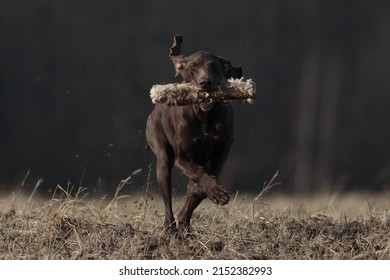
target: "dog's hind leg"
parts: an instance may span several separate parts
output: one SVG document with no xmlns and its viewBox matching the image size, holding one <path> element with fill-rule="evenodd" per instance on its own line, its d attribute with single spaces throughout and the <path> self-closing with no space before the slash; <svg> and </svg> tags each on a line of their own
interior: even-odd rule
<svg viewBox="0 0 390 280">
<path fill-rule="evenodd" d="M 174 229 L 176 226 L 172 208 L 172 201 L 171 178 L 171 173 L 174 160 L 173 154 L 168 151 L 164 150 L 160 150 L 157 157 L 157 161 L 156 170 L 157 180 L 163 199 L 165 210 L 164 228 L 169 229 Z"/>
<path fill-rule="evenodd" d="M 186 196 L 184 204 L 181 210 L 178 215 L 178 224 L 179 232 L 186 233 L 189 229 L 190 221 L 193 213 L 195 209 L 201 202 L 201 201 L 207 197 L 207 194 L 201 191 L 198 184 L 192 181 L 190 181 L 188 185 L 188 192 Z"/>
</svg>

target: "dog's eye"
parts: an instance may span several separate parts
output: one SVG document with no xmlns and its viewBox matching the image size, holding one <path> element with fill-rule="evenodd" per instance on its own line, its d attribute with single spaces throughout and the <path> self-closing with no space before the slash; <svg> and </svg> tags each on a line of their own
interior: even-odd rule
<svg viewBox="0 0 390 280">
<path fill-rule="evenodd" d="M 198 67 L 197 64 L 193 63 L 188 65 L 188 69 L 191 71 L 196 71 Z"/>
<path fill-rule="evenodd" d="M 218 67 L 219 65 L 219 63 L 217 63 L 214 61 L 209 61 L 207 64 L 208 67 L 212 69 L 214 69 Z"/>
</svg>

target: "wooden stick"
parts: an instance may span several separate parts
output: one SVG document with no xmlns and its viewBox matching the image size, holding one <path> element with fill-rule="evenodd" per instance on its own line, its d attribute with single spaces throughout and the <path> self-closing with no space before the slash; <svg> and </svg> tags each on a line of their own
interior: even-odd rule
<svg viewBox="0 0 390 280">
<path fill-rule="evenodd" d="M 244 102 L 252 103 L 255 98 L 256 84 L 250 79 L 246 80 L 240 79 L 229 79 L 224 87 L 222 87 L 215 91 L 207 92 L 200 89 L 194 85 L 186 83 L 179 84 L 175 83 L 163 85 L 154 85 L 150 91 L 150 95 L 153 103 L 161 103 L 167 106 L 179 106 L 188 105 L 206 102 L 219 102 L 229 100 L 240 100 Z"/>
</svg>

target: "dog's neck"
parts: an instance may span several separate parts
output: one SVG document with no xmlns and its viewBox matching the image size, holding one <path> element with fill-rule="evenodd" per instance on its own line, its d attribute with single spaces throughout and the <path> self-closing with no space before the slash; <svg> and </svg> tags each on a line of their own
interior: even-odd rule
<svg viewBox="0 0 390 280">
<path fill-rule="evenodd" d="M 196 104 L 192 105 L 193 110 L 198 120 L 201 127 L 201 132 L 203 137 L 207 138 L 208 134 L 208 119 L 209 111 L 213 109 L 213 107 L 217 104 L 214 102 L 210 102 L 206 103 Z"/>
</svg>

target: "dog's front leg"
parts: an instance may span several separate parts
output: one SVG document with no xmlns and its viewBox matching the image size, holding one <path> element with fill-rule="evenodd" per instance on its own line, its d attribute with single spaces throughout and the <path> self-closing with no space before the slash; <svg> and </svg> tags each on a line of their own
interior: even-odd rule
<svg viewBox="0 0 390 280">
<path fill-rule="evenodd" d="M 204 167 L 191 162 L 185 158 L 184 158 L 179 155 L 176 159 L 175 164 L 178 169 L 186 176 L 188 177 L 191 182 L 195 183 L 199 186 L 201 190 L 213 203 L 221 205 L 226 205 L 229 201 L 229 192 L 221 185 L 217 183 L 216 177 L 210 175 L 206 173 Z"/>
</svg>

